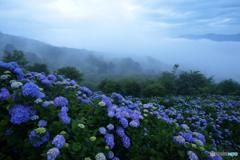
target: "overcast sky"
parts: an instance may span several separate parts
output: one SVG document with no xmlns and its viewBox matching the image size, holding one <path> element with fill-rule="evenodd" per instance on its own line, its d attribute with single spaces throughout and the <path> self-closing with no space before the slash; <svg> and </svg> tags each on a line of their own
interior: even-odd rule
<svg viewBox="0 0 240 160">
<path fill-rule="evenodd" d="M 187 34 L 204 34 L 208 33 L 227 34 L 231 34 L 240 33 L 240 0 L 0 0 L 0 31 L 6 33 L 23 36 L 47 42 L 56 45 L 79 48 L 84 48 L 104 52 L 119 54 L 119 53 L 130 54 L 145 54 L 154 55 L 163 61 L 184 63 L 193 67 L 200 67 L 203 71 L 214 70 L 209 74 L 215 74 L 220 69 L 240 79 L 240 75 L 234 68 L 239 66 L 235 58 L 240 58 L 239 54 L 240 46 L 240 42 L 230 42 L 194 41 L 173 38 L 177 36 Z M 221 63 L 204 63 L 217 57 Z M 223 64 L 226 69 L 219 67 Z M 225 66 L 229 66 L 228 70 Z"/>
</svg>

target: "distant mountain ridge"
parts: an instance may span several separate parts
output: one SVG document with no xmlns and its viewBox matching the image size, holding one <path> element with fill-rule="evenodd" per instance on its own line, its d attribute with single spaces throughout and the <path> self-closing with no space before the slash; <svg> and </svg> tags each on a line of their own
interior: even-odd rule
<svg viewBox="0 0 240 160">
<path fill-rule="evenodd" d="M 5 50 L 10 51 L 16 49 L 21 50 L 25 53 L 28 60 L 32 63 L 44 63 L 48 65 L 51 70 L 55 70 L 61 67 L 66 66 L 72 66 L 77 67 L 80 71 L 84 73 L 86 79 L 101 79 L 105 78 L 118 77 L 118 78 L 130 75 L 141 74 L 139 75 L 148 74 L 155 75 L 159 73 L 161 69 L 164 70 L 169 67 L 157 60 L 154 61 L 149 57 L 140 63 L 138 60 L 128 57 L 122 58 L 110 59 L 102 53 L 94 52 L 89 50 L 83 49 L 78 49 L 63 47 L 57 47 L 40 41 L 34 40 L 27 38 L 5 34 L 0 32 L 0 58 Z"/>
<path fill-rule="evenodd" d="M 208 33 L 210 34 L 198 35 L 191 34 L 189 35 L 183 35 L 179 37 L 182 38 L 195 40 L 204 39 L 215 41 L 222 42 L 230 41 L 233 42 L 240 42 L 240 33 L 238 34 L 228 34 L 230 35 L 224 34 L 220 34 Z"/>
</svg>

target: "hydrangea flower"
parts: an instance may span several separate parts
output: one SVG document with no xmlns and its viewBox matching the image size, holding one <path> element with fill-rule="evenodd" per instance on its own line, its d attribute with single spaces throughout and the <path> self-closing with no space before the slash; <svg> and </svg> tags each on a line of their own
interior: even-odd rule
<svg viewBox="0 0 240 160">
<path fill-rule="evenodd" d="M 114 136 L 111 134 L 106 134 L 104 137 L 106 143 L 109 147 L 111 150 L 115 145 L 114 140 Z"/>
<path fill-rule="evenodd" d="M 114 125 L 110 123 L 110 124 L 107 125 L 107 129 L 110 130 L 114 130 Z"/>
<path fill-rule="evenodd" d="M 140 126 L 140 122 L 137 120 L 133 120 L 128 124 L 132 127 L 135 127 L 136 128 Z"/>
<path fill-rule="evenodd" d="M 184 133 L 181 135 L 186 141 L 191 142 L 193 141 L 193 138 L 191 133 Z"/>
<path fill-rule="evenodd" d="M 32 130 L 29 135 L 29 139 L 31 144 L 35 147 L 39 147 L 40 146 L 44 143 L 48 141 L 49 141 L 50 136 L 48 132 L 42 133 L 44 134 L 39 134 L 36 130 Z"/>
<path fill-rule="evenodd" d="M 56 135 L 53 140 L 52 143 L 54 145 L 56 145 L 54 146 L 60 149 L 64 146 L 65 142 L 65 139 L 63 135 Z"/>
<path fill-rule="evenodd" d="M 58 116 L 61 121 L 65 124 L 70 124 L 71 119 L 70 118 L 67 113 L 68 109 L 67 107 L 62 107 L 61 111 L 58 113 Z"/>
<path fill-rule="evenodd" d="M 95 157 L 96 160 L 106 160 L 106 158 L 104 154 L 105 153 L 98 153 Z"/>
<path fill-rule="evenodd" d="M 11 81 L 11 88 L 18 88 L 22 86 L 23 84 L 22 83 L 17 81 L 13 81 L 12 83 Z"/>
<path fill-rule="evenodd" d="M 120 118 L 120 120 L 119 120 L 121 124 L 124 128 L 127 128 L 128 126 L 128 120 L 125 118 Z"/>
<path fill-rule="evenodd" d="M 187 154 L 189 158 L 189 160 L 199 160 L 198 156 L 192 151 L 188 151 Z"/>
<path fill-rule="evenodd" d="M 26 106 L 20 105 L 16 105 L 12 107 L 11 108 L 9 111 L 10 116 L 11 115 L 10 121 L 14 124 L 20 124 L 26 122 L 31 119 L 32 116 L 35 115 L 35 111 L 33 110 L 32 109 L 32 108 Z"/>
<path fill-rule="evenodd" d="M 130 138 L 129 137 L 125 135 L 125 136 L 122 137 L 122 143 L 124 147 L 128 149 L 130 147 L 131 143 L 130 142 Z"/>
<path fill-rule="evenodd" d="M 60 152 L 58 148 L 54 147 L 54 148 L 49 149 L 47 153 L 47 160 L 54 160 L 59 156 Z"/>
<path fill-rule="evenodd" d="M 185 144 L 186 141 L 185 140 L 182 136 L 178 135 L 180 136 L 175 136 L 173 137 L 173 141 L 178 144 L 182 144 L 181 145 Z"/>
<path fill-rule="evenodd" d="M 123 128 L 121 127 L 117 127 L 116 131 L 117 135 L 121 137 L 125 136 L 125 132 Z"/>
<path fill-rule="evenodd" d="M 54 104 L 53 101 L 45 101 L 42 103 L 42 107 L 46 108 L 47 107 L 52 104 Z"/>
<path fill-rule="evenodd" d="M 110 159 L 114 158 L 114 153 L 111 151 L 109 151 L 107 155 L 108 159 Z"/>
<path fill-rule="evenodd" d="M 46 127 L 47 125 L 47 121 L 45 120 L 40 120 L 38 123 L 38 127 Z"/>
<path fill-rule="evenodd" d="M 102 127 L 100 127 L 99 130 L 100 133 L 104 135 L 105 135 L 107 131 L 106 128 Z"/>
<path fill-rule="evenodd" d="M 59 96 L 60 97 L 56 97 L 54 100 L 54 104 L 56 107 L 61 106 L 59 107 L 67 106 L 68 105 L 68 101 L 65 97 Z"/>
<path fill-rule="evenodd" d="M 22 86 L 22 92 L 23 96 L 30 96 L 34 98 L 43 98 L 45 96 L 42 92 L 41 93 L 39 88 L 35 83 L 31 82 L 27 82 L 26 84 Z"/>
<path fill-rule="evenodd" d="M 8 90 L 9 89 L 3 88 L 1 88 L 0 93 L 0 101 L 4 101 L 8 99 L 9 97 L 10 99 L 10 94 Z"/>
</svg>

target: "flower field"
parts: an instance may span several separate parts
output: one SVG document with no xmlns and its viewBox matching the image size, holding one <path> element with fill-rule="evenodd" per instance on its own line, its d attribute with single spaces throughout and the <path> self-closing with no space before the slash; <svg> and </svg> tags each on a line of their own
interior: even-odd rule
<svg viewBox="0 0 240 160">
<path fill-rule="evenodd" d="M 85 87 L 78 85 L 74 80 L 66 79 L 61 75 L 30 72 L 23 71 L 15 62 L 6 63 L 0 61 L 0 159 L 11 160 L 28 160 L 43 159 L 52 160 L 56 159 L 91 160 L 120 160 L 195 160 L 206 159 L 210 160 L 235 159 L 240 159 L 240 156 L 235 153 L 240 153 L 240 97 L 234 96 L 205 96 L 199 97 L 183 96 L 151 98 L 142 98 L 126 97 L 115 92 L 110 95 L 105 95 L 101 92 L 95 92 Z M 228 152 L 233 154 L 223 155 Z"/>
</svg>

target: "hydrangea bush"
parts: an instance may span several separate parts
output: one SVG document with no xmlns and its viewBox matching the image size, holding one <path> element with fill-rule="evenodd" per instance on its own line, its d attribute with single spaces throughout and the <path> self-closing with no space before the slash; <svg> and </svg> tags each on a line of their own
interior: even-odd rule
<svg viewBox="0 0 240 160">
<path fill-rule="evenodd" d="M 78 85 L 74 80 L 66 79 L 60 75 L 31 72 L 24 72 L 15 62 L 5 63 L 0 61 L 0 159 L 6 159 L 10 160 L 15 159 L 24 160 L 29 159 L 45 159 L 50 160 L 59 159 L 108 160 L 125 160 L 129 159 L 134 160 L 181 160 L 185 159 L 194 160 L 206 159 L 213 160 L 229 159 L 232 157 L 222 157 L 216 152 L 231 151 L 240 151 L 240 97 L 234 97 L 215 96 L 199 97 L 184 97 L 180 96 L 176 97 L 152 98 L 151 99 L 141 98 L 125 97 L 117 93 L 108 96 L 98 92 L 94 92 L 87 88 Z"/>
</svg>

